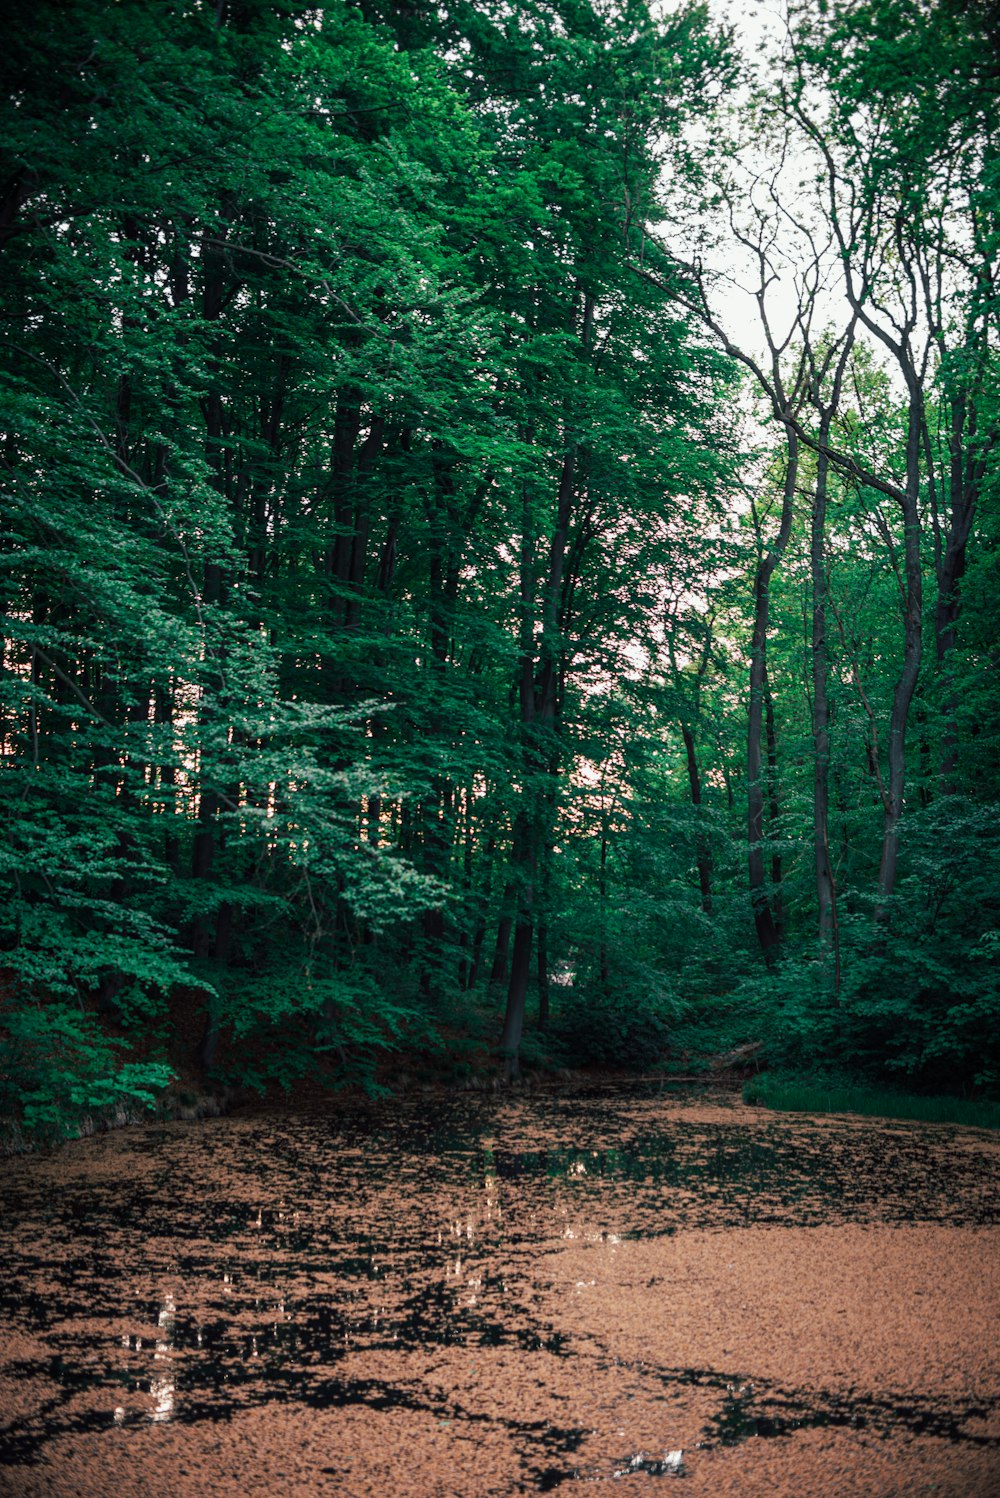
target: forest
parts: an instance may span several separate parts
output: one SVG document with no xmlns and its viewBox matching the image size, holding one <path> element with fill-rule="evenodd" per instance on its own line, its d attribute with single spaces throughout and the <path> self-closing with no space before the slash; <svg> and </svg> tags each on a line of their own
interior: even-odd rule
<svg viewBox="0 0 1000 1498">
<path fill-rule="evenodd" d="M 16 0 L 6 15 L 0 143 L 2 761 L 0 1111 L 30 1133 L 150 1103 L 177 1080 L 257 1089 L 313 1081 L 390 1089 L 399 1070 L 451 1081 L 588 1067 L 688 1072 L 739 1046 L 770 1068 L 989 1098 L 1000 1094 L 1000 283 L 1000 16 L 990 0 L 793 0 L 757 39 L 705 5 L 634 0 L 271 0 Z"/>
</svg>

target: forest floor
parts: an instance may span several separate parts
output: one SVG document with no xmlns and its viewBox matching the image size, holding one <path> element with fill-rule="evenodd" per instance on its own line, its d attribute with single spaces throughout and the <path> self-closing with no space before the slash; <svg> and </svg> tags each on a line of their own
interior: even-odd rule
<svg viewBox="0 0 1000 1498">
<path fill-rule="evenodd" d="M 778 1115 L 742 1104 L 732 1092 L 603 1086 L 517 1097 L 425 1097 L 328 1113 L 320 1104 L 240 1109 L 232 1117 L 134 1127 L 0 1164 L 5 1213 L 0 1226 L 3 1320 L 0 1330 L 0 1494 L 120 1498 L 327 1494 L 335 1498 L 472 1498 L 586 1488 L 622 1494 L 802 1498 L 887 1498 L 895 1494 L 987 1498 L 1000 1490 L 1000 1138 L 948 1125 Z"/>
</svg>

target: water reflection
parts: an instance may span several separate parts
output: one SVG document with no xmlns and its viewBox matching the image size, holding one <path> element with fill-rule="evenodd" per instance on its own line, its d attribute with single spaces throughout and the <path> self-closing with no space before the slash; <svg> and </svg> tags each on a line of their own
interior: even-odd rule
<svg viewBox="0 0 1000 1498">
<path fill-rule="evenodd" d="M 174 1414 L 175 1383 L 172 1365 L 173 1342 L 175 1319 L 175 1303 L 171 1296 L 167 1295 L 157 1317 L 159 1333 L 155 1344 L 154 1361 L 154 1373 L 150 1383 L 150 1392 L 153 1402 L 150 1418 L 157 1423 L 170 1420 Z"/>
<path fill-rule="evenodd" d="M 661 1459 L 654 1458 L 643 1452 L 639 1452 L 621 1462 L 615 1469 L 612 1475 L 617 1479 L 640 1472 L 644 1472 L 652 1476 L 674 1476 L 679 1477 L 685 1475 L 685 1468 L 683 1458 L 683 1450 L 666 1451 Z"/>
</svg>

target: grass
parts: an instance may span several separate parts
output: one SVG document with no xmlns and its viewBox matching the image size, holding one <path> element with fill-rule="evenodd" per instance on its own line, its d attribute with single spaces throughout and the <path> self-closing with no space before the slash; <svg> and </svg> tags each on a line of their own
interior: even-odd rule
<svg viewBox="0 0 1000 1498">
<path fill-rule="evenodd" d="M 1000 1103 L 952 1097 L 911 1094 L 841 1081 L 774 1076 L 764 1073 L 746 1082 L 743 1091 L 744 1101 L 782 1111 L 798 1111 L 816 1113 L 852 1113 L 864 1116 L 958 1124 L 973 1127 L 1000 1129 Z"/>
</svg>

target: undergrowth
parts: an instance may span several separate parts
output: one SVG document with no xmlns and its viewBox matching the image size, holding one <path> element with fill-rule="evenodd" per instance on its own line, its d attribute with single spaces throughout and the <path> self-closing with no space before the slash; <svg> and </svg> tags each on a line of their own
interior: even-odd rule
<svg viewBox="0 0 1000 1498">
<path fill-rule="evenodd" d="M 800 1078 L 765 1072 L 747 1081 L 743 1089 L 743 1101 L 782 1111 L 821 1113 L 852 1113 L 864 1116 L 913 1120 L 988 1128 L 1000 1128 L 1000 1103 L 987 1100 L 913 1094 L 830 1078 Z"/>
</svg>

